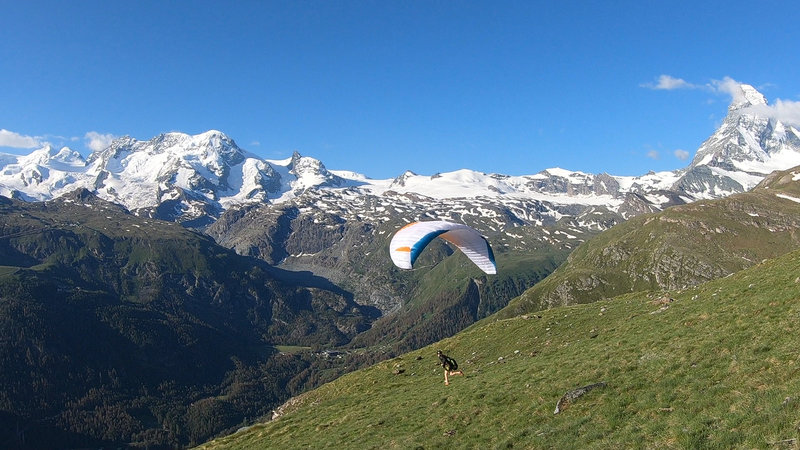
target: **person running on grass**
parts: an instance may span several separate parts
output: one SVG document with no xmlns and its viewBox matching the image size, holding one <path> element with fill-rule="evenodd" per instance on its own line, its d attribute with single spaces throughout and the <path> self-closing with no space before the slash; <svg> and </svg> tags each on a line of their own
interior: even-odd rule
<svg viewBox="0 0 800 450">
<path fill-rule="evenodd" d="M 444 370 L 444 384 L 449 386 L 449 376 L 456 375 L 464 375 L 463 371 L 457 370 L 458 366 L 457 362 L 453 359 L 444 354 L 441 350 L 437 350 L 437 355 Z"/>
</svg>

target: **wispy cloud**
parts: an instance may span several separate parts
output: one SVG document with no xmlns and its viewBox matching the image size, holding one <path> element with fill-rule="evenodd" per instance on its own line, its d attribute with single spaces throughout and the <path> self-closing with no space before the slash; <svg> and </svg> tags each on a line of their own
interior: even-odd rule
<svg viewBox="0 0 800 450">
<path fill-rule="evenodd" d="M 692 83 L 680 78 L 665 74 L 661 74 L 655 82 L 641 83 L 640 87 L 656 90 L 677 90 L 681 89 L 696 90 L 701 90 L 713 93 L 727 94 L 732 96 L 741 95 L 741 83 L 727 76 L 720 80 L 711 80 L 710 82 L 702 84 Z"/>
<path fill-rule="evenodd" d="M 772 108 L 775 113 L 776 117 L 795 126 L 800 125 L 800 101 L 784 100 L 778 99 L 772 107 Z"/>
<path fill-rule="evenodd" d="M 23 135 L 4 129 L 0 129 L 0 147 L 6 147 L 28 149 L 41 147 L 45 144 L 41 139 L 41 138 Z"/>
<path fill-rule="evenodd" d="M 116 136 L 109 134 L 103 134 L 93 131 L 91 131 L 86 133 L 84 137 L 86 141 L 86 145 L 90 150 L 95 151 L 99 151 L 109 146 Z"/>
<path fill-rule="evenodd" d="M 755 114 L 762 117 L 766 117 L 778 121 L 796 128 L 800 128 L 800 102 L 797 101 L 777 99 L 773 105 L 755 105 L 744 109 L 743 112 Z"/>
<path fill-rule="evenodd" d="M 687 151 L 681 149 L 677 149 L 672 151 L 672 155 L 678 159 L 684 161 L 690 158 L 691 154 Z M 662 156 L 661 151 L 651 148 L 646 152 L 646 157 L 655 160 L 660 160 Z"/>
<path fill-rule="evenodd" d="M 743 83 L 737 81 L 730 77 L 726 76 L 721 80 L 712 80 L 710 84 L 717 92 L 724 93 L 731 95 L 732 97 L 740 95 L 742 91 L 741 86 Z"/>
<path fill-rule="evenodd" d="M 694 89 L 701 88 L 704 86 L 699 86 L 688 82 L 683 79 L 664 74 L 659 76 L 655 82 L 644 83 L 640 84 L 641 87 L 658 90 Z"/>
<path fill-rule="evenodd" d="M 676 158 L 683 161 L 689 159 L 690 155 L 691 154 L 687 151 L 680 149 L 676 149 L 673 153 Z"/>
<path fill-rule="evenodd" d="M 720 80 L 712 80 L 709 86 L 710 86 L 714 92 L 729 95 L 733 102 L 740 102 L 745 100 L 745 94 L 742 88 L 743 83 L 737 81 L 727 76 Z"/>
</svg>

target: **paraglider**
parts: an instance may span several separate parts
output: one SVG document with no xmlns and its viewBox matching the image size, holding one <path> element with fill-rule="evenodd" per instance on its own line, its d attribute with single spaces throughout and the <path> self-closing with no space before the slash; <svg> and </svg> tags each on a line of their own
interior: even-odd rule
<svg viewBox="0 0 800 450">
<path fill-rule="evenodd" d="M 403 269 L 411 269 L 415 261 L 422 251 L 434 238 L 439 237 L 448 241 L 457 247 L 474 263 L 487 274 L 496 274 L 496 265 L 491 247 L 486 239 L 476 230 L 466 225 L 443 221 L 425 221 L 411 223 L 398 230 L 393 237 L 390 244 L 390 256 L 395 265 Z"/>
</svg>

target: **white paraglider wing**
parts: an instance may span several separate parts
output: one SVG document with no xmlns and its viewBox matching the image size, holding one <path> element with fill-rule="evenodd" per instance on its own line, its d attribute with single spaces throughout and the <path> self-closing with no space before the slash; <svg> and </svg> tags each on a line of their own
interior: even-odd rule
<svg viewBox="0 0 800 450">
<path fill-rule="evenodd" d="M 396 232 L 390 243 L 390 256 L 395 265 L 403 269 L 411 269 L 415 261 L 424 248 L 437 236 L 450 242 L 460 249 L 472 261 L 487 274 L 496 274 L 496 265 L 491 247 L 486 239 L 478 232 L 472 228 L 462 224 L 458 224 L 445 221 L 427 221 L 423 222 L 415 222 L 407 225 Z"/>
</svg>

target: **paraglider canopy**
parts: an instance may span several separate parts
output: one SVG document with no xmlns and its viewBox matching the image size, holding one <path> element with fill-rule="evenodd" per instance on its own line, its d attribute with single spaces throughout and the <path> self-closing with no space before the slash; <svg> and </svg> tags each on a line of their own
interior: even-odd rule
<svg viewBox="0 0 800 450">
<path fill-rule="evenodd" d="M 496 266 L 492 250 L 487 240 L 476 230 L 466 225 L 443 221 L 426 221 L 411 223 L 398 230 L 393 237 L 390 244 L 390 255 L 395 265 L 403 269 L 411 269 L 418 256 L 429 243 L 437 237 L 447 240 L 461 250 L 467 257 L 487 274 L 496 274 Z"/>
</svg>

